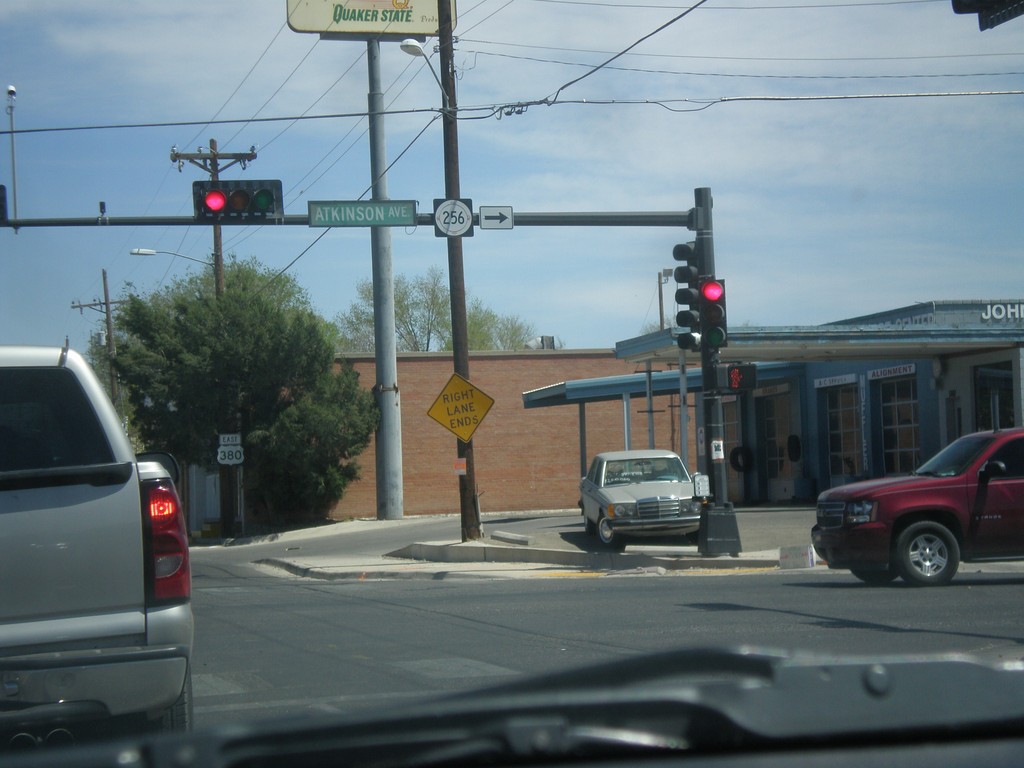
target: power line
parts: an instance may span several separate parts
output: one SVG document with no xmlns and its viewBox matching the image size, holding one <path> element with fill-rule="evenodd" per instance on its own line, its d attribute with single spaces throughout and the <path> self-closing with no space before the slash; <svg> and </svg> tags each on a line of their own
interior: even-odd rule
<svg viewBox="0 0 1024 768">
<path fill-rule="evenodd" d="M 738 61 L 771 62 L 864 62 L 911 61 L 997 57 L 1017 57 L 1024 56 L 1024 52 L 993 52 L 962 54 L 945 54 L 848 57 L 766 57 L 703 55 L 630 52 L 628 56 L 654 58 Z M 468 39 L 463 37 L 460 42 L 482 45 L 492 45 L 539 50 L 606 55 L 610 55 L 613 51 L 535 45 L 497 41 Z M 495 55 L 485 51 L 472 51 L 469 53 Z"/>
<path fill-rule="evenodd" d="M 646 35 L 640 38 L 626 48 L 579 77 L 566 83 L 559 88 L 550 99 L 553 103 L 557 100 L 562 91 L 594 74 L 617 59 L 625 55 L 634 48 L 677 22 L 707 2 L 709 0 L 699 0 L 695 4 Z"/>
<path fill-rule="evenodd" d="M 700 72 L 635 67 L 609 66 L 605 68 L 615 71 L 665 75 L 696 77 L 765 79 L 792 80 L 839 80 L 862 79 L 906 79 L 1017 76 L 1024 74 L 1024 71 L 949 73 L 842 75 L 758 74 L 752 73 Z M 498 53 L 478 52 L 478 55 L 579 67 L 588 67 L 592 65 L 582 63 Z"/>
</svg>

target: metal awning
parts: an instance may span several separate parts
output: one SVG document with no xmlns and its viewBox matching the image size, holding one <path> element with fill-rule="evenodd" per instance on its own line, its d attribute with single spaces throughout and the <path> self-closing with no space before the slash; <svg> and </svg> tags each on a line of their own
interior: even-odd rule
<svg viewBox="0 0 1024 768">
<path fill-rule="evenodd" d="M 621 400 L 625 397 L 647 396 L 648 372 L 638 372 L 632 374 L 561 382 L 526 392 L 522 395 L 525 408 L 534 408 L 604 401 Z M 652 395 L 678 394 L 680 390 L 680 376 L 677 370 L 651 371 L 650 378 Z M 769 363 L 758 366 L 758 377 L 761 382 L 783 378 L 798 373 L 795 367 L 784 363 Z M 687 390 L 693 392 L 702 390 L 701 369 L 696 367 L 687 370 Z"/>
<path fill-rule="evenodd" d="M 1008 327 L 991 327 L 913 326 L 904 328 L 871 326 L 828 325 L 807 327 L 740 327 L 730 329 L 728 345 L 720 350 L 721 362 L 765 362 L 769 361 L 808 362 L 860 359 L 918 359 L 930 357 L 946 357 L 1014 349 L 1024 345 L 1024 337 L 1020 328 Z M 672 329 L 664 330 L 618 342 L 615 347 L 616 357 L 629 362 L 678 361 L 679 352 Z"/>
</svg>

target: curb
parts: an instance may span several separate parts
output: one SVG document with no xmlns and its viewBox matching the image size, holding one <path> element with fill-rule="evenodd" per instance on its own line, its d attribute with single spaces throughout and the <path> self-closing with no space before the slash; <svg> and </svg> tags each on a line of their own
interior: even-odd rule
<svg viewBox="0 0 1024 768">
<path fill-rule="evenodd" d="M 592 552 L 537 548 L 522 548 L 511 546 L 498 546 L 476 542 L 454 543 L 414 543 L 387 554 L 387 557 L 442 563 L 489 563 L 559 565 L 597 571 L 622 571 L 657 568 L 672 570 L 727 568 L 778 568 L 779 557 L 734 557 L 730 555 L 706 556 L 683 554 L 673 556 L 612 552 Z"/>
</svg>

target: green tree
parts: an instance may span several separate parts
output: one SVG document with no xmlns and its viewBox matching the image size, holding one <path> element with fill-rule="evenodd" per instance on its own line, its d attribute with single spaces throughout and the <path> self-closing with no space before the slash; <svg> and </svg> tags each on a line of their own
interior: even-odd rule
<svg viewBox="0 0 1024 768">
<path fill-rule="evenodd" d="M 278 277 L 255 262 L 228 262 L 225 266 L 225 292 L 216 298 L 209 274 L 188 277 L 146 297 L 130 295 L 117 313 L 118 353 L 114 362 L 130 400 L 135 428 L 146 445 L 168 449 L 184 462 L 212 466 L 219 433 L 241 433 L 246 451 L 246 501 L 278 520 L 321 515 L 342 495 L 345 486 L 358 472 L 353 459 L 365 448 L 377 422 L 376 407 L 369 392 L 359 388 L 355 372 L 348 365 L 334 371 L 336 335 L 332 326 L 313 312 L 307 297 L 290 276 Z"/>
<path fill-rule="evenodd" d="M 398 351 L 434 351 L 451 349 L 451 326 L 450 293 L 444 273 L 438 267 L 432 267 L 423 275 L 411 278 L 401 275 L 394 278 L 396 344 Z M 537 335 L 532 325 L 514 315 L 502 316 L 486 307 L 479 299 L 467 298 L 467 327 L 470 350 L 508 350 L 521 349 Z M 357 284 L 357 298 L 347 311 L 338 315 L 335 320 L 341 339 L 342 348 L 351 352 L 370 352 L 374 351 L 373 294 L 372 283 L 367 280 Z"/>
</svg>

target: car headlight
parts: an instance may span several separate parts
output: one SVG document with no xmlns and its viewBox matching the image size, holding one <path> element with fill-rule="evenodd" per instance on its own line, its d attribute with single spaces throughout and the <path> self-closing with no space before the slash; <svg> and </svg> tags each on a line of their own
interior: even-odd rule
<svg viewBox="0 0 1024 768">
<path fill-rule="evenodd" d="M 628 518 L 636 516 L 636 504 L 631 502 L 629 503 L 614 503 L 609 505 L 609 509 L 608 511 L 609 517 L 615 517 Z"/>
<path fill-rule="evenodd" d="M 848 502 L 845 511 L 845 522 L 848 524 L 858 524 L 870 522 L 874 518 L 877 507 L 877 502 L 864 500 Z"/>
</svg>

